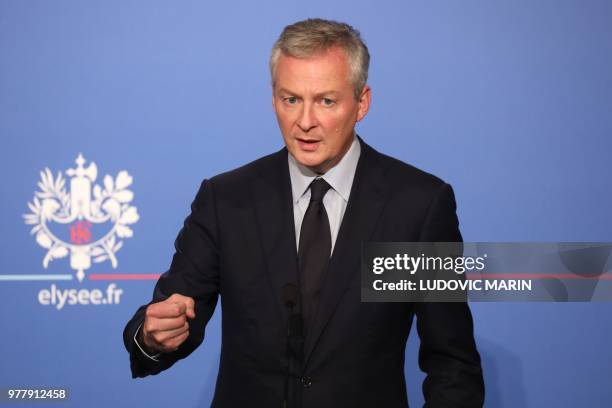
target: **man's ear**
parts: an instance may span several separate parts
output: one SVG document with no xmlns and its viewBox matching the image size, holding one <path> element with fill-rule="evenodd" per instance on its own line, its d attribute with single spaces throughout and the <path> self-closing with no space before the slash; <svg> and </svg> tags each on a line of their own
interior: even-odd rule
<svg viewBox="0 0 612 408">
<path fill-rule="evenodd" d="M 357 116 L 357 121 L 361 121 L 367 114 L 369 110 L 371 102 L 371 88 L 366 84 L 361 91 L 358 103 L 359 105 Z"/>
</svg>

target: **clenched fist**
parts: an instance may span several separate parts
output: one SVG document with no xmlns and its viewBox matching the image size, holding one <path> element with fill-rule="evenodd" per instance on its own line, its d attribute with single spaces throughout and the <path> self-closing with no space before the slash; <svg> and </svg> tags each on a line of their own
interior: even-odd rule
<svg viewBox="0 0 612 408">
<path fill-rule="evenodd" d="M 187 338 L 189 334 L 189 324 L 188 319 L 195 319 L 195 304 L 192 298 L 178 294 L 173 294 L 168 299 L 148 306 L 145 313 L 145 320 L 143 324 L 141 333 L 142 337 L 142 341 L 147 349 L 155 353 L 160 352 L 168 352 L 175 351 Z"/>
</svg>

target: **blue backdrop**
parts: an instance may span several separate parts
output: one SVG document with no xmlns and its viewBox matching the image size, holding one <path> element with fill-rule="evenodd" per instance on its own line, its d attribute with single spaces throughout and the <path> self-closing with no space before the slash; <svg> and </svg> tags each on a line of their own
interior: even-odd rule
<svg viewBox="0 0 612 408">
<path fill-rule="evenodd" d="M 267 60 L 273 41 L 285 25 L 312 16 L 345 20 L 361 30 L 372 55 L 370 78 L 374 105 L 357 130 L 373 147 L 440 176 L 455 187 L 463 236 L 468 241 L 612 241 L 611 157 L 612 153 L 612 2 L 604 1 L 396 1 L 392 2 L 320 1 L 297 2 L 111 1 L 0 1 L 0 243 L 0 273 L 6 275 L 67 275 L 68 281 L 0 280 L 2 334 L 0 338 L 0 386 L 66 386 L 72 391 L 69 406 L 209 406 L 218 369 L 220 313 L 213 317 L 204 343 L 193 355 L 157 376 L 132 381 L 121 335 L 124 325 L 139 305 L 149 301 L 155 280 L 90 279 L 93 274 L 149 274 L 162 272 L 169 266 L 175 238 L 201 180 L 279 149 L 283 144 L 272 109 Z M 610 304 L 487 304 L 473 304 L 476 336 L 484 363 L 488 407 L 605 407 L 612 401 L 612 316 Z M 129 187 L 140 219 L 129 225 L 133 234 L 116 253 L 117 269 L 108 260 L 91 265 L 81 283 L 70 263 L 71 254 L 43 266 L 47 241 L 35 238 L 24 221 L 44 167 L 66 176 L 79 153 L 97 164 L 97 185 L 110 173 L 116 186 L 118 173 L 125 169 L 134 180 Z M 78 289 L 106 291 L 113 282 L 122 292 L 111 304 L 45 305 L 42 291 Z M 405 355 L 410 404 L 421 405 L 421 374 L 416 366 L 417 337 L 413 332 Z"/>
</svg>

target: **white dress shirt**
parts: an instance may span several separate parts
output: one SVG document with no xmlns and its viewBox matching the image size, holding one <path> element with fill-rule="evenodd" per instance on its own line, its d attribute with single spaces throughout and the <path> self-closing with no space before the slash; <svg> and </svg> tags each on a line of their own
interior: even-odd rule
<svg viewBox="0 0 612 408">
<path fill-rule="evenodd" d="M 339 162 L 323 175 L 319 175 L 296 161 L 292 155 L 288 154 L 289 171 L 291 181 L 296 241 L 297 248 L 299 248 L 299 240 L 302 221 L 310 200 L 310 184 L 317 177 L 323 178 L 331 187 L 322 199 L 329 219 L 332 245 L 330 256 L 333 252 L 343 216 L 347 206 L 352 185 L 361 150 L 359 142 L 355 136 L 349 149 Z"/>
</svg>

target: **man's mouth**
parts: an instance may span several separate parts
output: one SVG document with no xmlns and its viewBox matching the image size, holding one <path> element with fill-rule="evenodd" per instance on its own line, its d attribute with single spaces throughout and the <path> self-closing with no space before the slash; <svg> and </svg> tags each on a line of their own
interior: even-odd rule
<svg viewBox="0 0 612 408">
<path fill-rule="evenodd" d="M 305 151 L 315 151 L 318 146 L 320 142 L 320 140 L 315 139 L 295 138 L 298 142 L 300 148 Z"/>
</svg>

